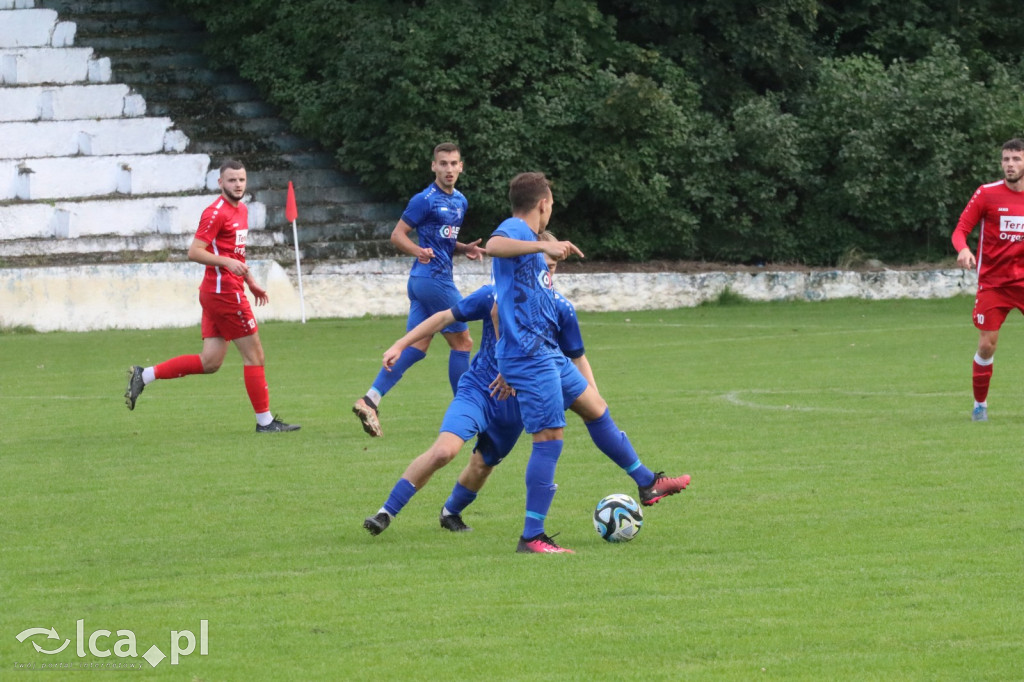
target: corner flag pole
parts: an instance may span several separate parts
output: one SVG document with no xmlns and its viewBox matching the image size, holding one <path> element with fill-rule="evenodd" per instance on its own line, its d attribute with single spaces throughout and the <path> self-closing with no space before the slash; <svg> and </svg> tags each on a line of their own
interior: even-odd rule
<svg viewBox="0 0 1024 682">
<path fill-rule="evenodd" d="M 293 187 L 293 183 L 289 180 L 288 185 L 285 213 L 286 220 L 291 222 L 293 231 L 293 239 L 297 271 L 300 301 L 302 323 L 305 324 L 306 320 L 302 280 L 302 274 L 299 247 L 299 242 L 297 232 L 297 209 Z"/>
</svg>

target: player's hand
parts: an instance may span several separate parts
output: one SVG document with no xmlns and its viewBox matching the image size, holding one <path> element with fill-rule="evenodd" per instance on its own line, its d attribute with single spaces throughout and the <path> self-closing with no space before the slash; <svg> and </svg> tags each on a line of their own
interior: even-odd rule
<svg viewBox="0 0 1024 682">
<path fill-rule="evenodd" d="M 582 258 L 585 257 L 582 251 L 571 242 L 567 241 L 559 241 L 557 242 L 540 242 L 543 252 L 554 260 L 559 261 L 565 260 L 572 255 L 576 255 Z"/>
<path fill-rule="evenodd" d="M 465 244 L 464 254 L 468 260 L 481 260 L 486 253 L 485 249 L 479 246 L 481 239 L 478 239 L 473 242 Z"/>
<path fill-rule="evenodd" d="M 419 251 L 417 258 L 418 262 L 425 264 L 429 263 L 434 257 L 434 254 L 432 248 L 424 248 Z"/>
<path fill-rule="evenodd" d="M 247 275 L 249 271 L 248 267 L 244 262 L 228 258 L 226 263 L 223 267 L 233 274 L 237 276 L 243 277 Z"/>
<path fill-rule="evenodd" d="M 490 395 L 498 400 L 503 400 L 516 395 L 515 389 L 508 385 L 500 373 L 489 385 L 490 391 Z"/>
<path fill-rule="evenodd" d="M 962 268 L 976 268 L 976 260 L 969 248 L 964 248 L 958 253 L 957 262 Z"/>
<path fill-rule="evenodd" d="M 267 291 L 258 285 L 252 282 L 248 283 L 250 291 L 253 295 L 257 306 L 261 306 L 267 304 L 269 301 L 269 297 Z"/>
<path fill-rule="evenodd" d="M 385 369 L 391 371 L 404 349 L 395 343 L 383 353 L 382 363 Z"/>
</svg>

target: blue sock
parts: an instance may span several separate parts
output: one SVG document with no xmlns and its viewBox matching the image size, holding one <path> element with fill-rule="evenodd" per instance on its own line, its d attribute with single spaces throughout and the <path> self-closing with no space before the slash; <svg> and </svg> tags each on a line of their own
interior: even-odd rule
<svg viewBox="0 0 1024 682">
<path fill-rule="evenodd" d="M 610 410 L 606 409 L 601 418 L 585 424 L 594 443 L 600 450 L 621 468 L 641 487 L 645 487 L 653 483 L 655 476 L 652 471 L 643 465 L 625 433 L 620 430 L 610 416 Z"/>
<path fill-rule="evenodd" d="M 396 516 L 409 501 L 416 492 L 415 486 L 406 479 L 402 478 L 396 483 L 383 507 L 391 516 Z"/>
<path fill-rule="evenodd" d="M 460 483 L 456 482 L 449 497 L 443 506 L 452 514 L 461 514 L 465 508 L 469 506 L 477 497 L 477 493 L 467 488 Z"/>
<path fill-rule="evenodd" d="M 467 351 L 462 351 L 450 350 L 448 372 L 453 395 L 456 393 L 459 380 L 464 373 L 468 370 L 470 362 L 470 353 Z"/>
<path fill-rule="evenodd" d="M 413 347 L 406 347 L 395 364 L 390 371 L 382 367 L 373 383 L 373 388 L 382 396 L 386 394 L 400 380 L 407 369 L 417 362 L 425 358 L 426 354 L 418 349 Z"/>
<path fill-rule="evenodd" d="M 561 439 L 548 441 L 534 442 L 525 475 L 527 491 L 526 500 L 526 516 L 524 524 L 523 538 L 530 539 L 545 532 L 544 522 L 558 486 L 553 481 L 557 463 L 564 443 Z"/>
</svg>

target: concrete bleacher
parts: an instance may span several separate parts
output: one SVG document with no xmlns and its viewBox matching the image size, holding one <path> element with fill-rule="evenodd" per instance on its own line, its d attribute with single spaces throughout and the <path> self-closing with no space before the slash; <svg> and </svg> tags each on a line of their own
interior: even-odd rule
<svg viewBox="0 0 1024 682">
<path fill-rule="evenodd" d="M 147 116 L 145 99 L 126 85 L 111 82 L 110 58 L 96 56 L 92 47 L 75 47 L 76 23 L 60 20 L 56 10 L 36 7 L 32 0 L 0 0 L 0 258 L 16 259 L 27 253 L 100 253 L 107 247 L 126 246 L 121 237 L 145 237 L 137 242 L 156 251 L 181 246 L 181 239 L 168 239 L 169 235 L 190 235 L 201 212 L 216 190 L 216 172 L 207 153 L 188 153 L 189 139 L 168 116 Z M 250 200 L 250 230 L 265 227 L 266 208 Z M 39 246 L 19 242 L 27 238 L 63 241 Z M 87 236 L 89 241 L 67 243 Z"/>
</svg>

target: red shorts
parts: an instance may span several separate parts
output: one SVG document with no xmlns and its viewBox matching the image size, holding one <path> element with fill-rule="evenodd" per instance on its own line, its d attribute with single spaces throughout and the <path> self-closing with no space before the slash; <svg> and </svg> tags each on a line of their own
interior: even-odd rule
<svg viewBox="0 0 1024 682">
<path fill-rule="evenodd" d="M 258 328 L 247 298 L 241 293 L 218 294 L 200 291 L 199 298 L 202 309 L 201 333 L 203 339 L 219 337 L 229 341 L 256 333 Z"/>
<path fill-rule="evenodd" d="M 1009 312 L 1014 309 L 1024 312 L 1024 286 L 1010 286 L 979 290 L 977 294 L 973 314 L 974 325 L 980 330 L 989 331 L 996 331 L 1000 329 Z"/>
</svg>

